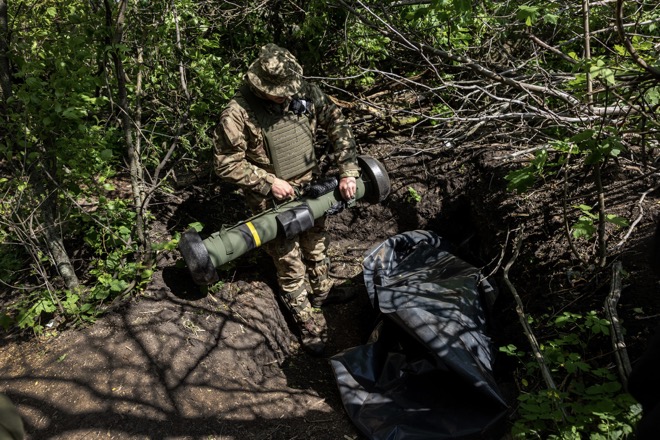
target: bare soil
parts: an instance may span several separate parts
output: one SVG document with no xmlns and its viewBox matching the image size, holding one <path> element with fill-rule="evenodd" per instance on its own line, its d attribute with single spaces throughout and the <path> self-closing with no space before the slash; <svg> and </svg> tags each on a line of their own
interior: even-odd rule
<svg viewBox="0 0 660 440">
<path fill-rule="evenodd" d="M 328 219 L 332 241 L 333 274 L 338 283 L 353 286 L 359 295 L 350 303 L 325 307 L 331 337 L 324 357 L 312 357 L 301 350 L 291 326 L 276 299 L 274 271 L 268 257 L 259 250 L 243 256 L 221 271 L 223 285 L 209 291 L 194 285 L 176 250 L 158 255 L 158 269 L 146 291 L 122 303 L 92 325 L 80 328 L 60 327 L 37 339 L 10 332 L 0 339 L 0 389 L 16 403 L 25 422 L 28 439 L 358 439 L 364 438 L 345 414 L 328 357 L 366 341 L 377 318 L 362 283 L 361 258 L 373 246 L 401 231 L 431 229 L 455 245 L 455 254 L 481 268 L 501 290 L 491 315 L 491 333 L 496 346 L 511 344 L 526 346 L 511 295 L 501 280 L 502 267 L 511 259 L 513 238 L 522 235 L 524 245 L 509 274 L 531 314 L 556 314 L 564 310 L 601 310 L 610 286 L 611 268 L 580 270 L 565 238 L 562 211 L 563 188 L 553 180 L 522 196 L 506 192 L 505 173 L 518 166 L 505 147 L 439 146 L 433 138 L 384 138 L 361 146 L 361 153 L 377 158 L 385 165 L 393 185 L 389 199 L 377 205 L 360 204 Z M 611 255 L 621 260 L 627 274 L 618 310 L 625 329 L 629 355 L 633 360 L 640 355 L 652 329 L 660 322 L 660 298 L 657 289 L 652 242 L 658 205 L 657 181 L 643 170 L 621 162 L 604 176 L 608 211 L 638 221 L 633 227 L 608 231 Z M 155 240 L 164 241 L 193 221 L 201 221 L 209 232 L 241 219 L 242 201 L 233 189 L 206 175 L 159 204 L 154 226 Z M 513 388 L 514 368 L 506 359 L 498 359 L 495 373 L 505 389 Z M 569 197 L 590 192 L 593 184 L 587 174 L 574 176 L 569 182 Z M 582 255 L 593 255 L 593 243 L 577 242 Z M 594 203 L 596 196 L 571 200 L 570 204 Z"/>
</svg>

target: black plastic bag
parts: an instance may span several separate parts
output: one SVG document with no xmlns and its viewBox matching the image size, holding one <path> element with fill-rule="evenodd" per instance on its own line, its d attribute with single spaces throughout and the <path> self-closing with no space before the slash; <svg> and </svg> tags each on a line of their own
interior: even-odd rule
<svg viewBox="0 0 660 440">
<path fill-rule="evenodd" d="M 390 238 L 368 252 L 363 262 L 365 284 L 374 307 L 382 313 L 383 319 L 366 345 L 355 347 L 332 357 L 331 362 L 346 412 L 358 428 L 371 439 L 385 440 L 434 439 L 489 439 L 506 415 L 507 406 L 492 376 L 492 356 L 490 340 L 485 333 L 486 323 L 482 306 L 482 295 L 491 296 L 495 293 L 476 268 L 449 253 L 438 236 L 430 231 L 410 231 Z"/>
</svg>

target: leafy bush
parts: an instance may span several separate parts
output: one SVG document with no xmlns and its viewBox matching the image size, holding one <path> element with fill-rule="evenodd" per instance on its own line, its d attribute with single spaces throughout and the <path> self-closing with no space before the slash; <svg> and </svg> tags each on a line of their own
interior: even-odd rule
<svg viewBox="0 0 660 440">
<path fill-rule="evenodd" d="M 557 390 L 548 389 L 541 379 L 539 364 L 530 353 L 525 353 L 513 345 L 499 348 L 503 352 L 519 359 L 521 368 L 517 371 L 516 378 L 520 391 L 512 433 L 514 439 L 573 440 L 588 439 L 593 440 L 624 439 L 631 433 L 640 416 L 641 408 L 629 394 L 622 392 L 622 386 L 608 365 L 598 365 L 600 358 L 590 359 L 585 358 L 590 344 L 596 344 L 607 341 L 610 329 L 608 321 L 599 317 L 594 310 L 583 315 L 569 312 L 565 312 L 550 322 L 547 315 L 536 322 L 546 322 L 543 331 L 556 335 L 541 345 L 543 359 L 558 386 Z"/>
</svg>

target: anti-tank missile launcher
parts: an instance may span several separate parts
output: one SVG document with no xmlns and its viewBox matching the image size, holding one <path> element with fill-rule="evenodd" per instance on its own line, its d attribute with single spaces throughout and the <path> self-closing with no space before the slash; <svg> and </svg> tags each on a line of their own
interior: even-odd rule
<svg viewBox="0 0 660 440">
<path fill-rule="evenodd" d="M 190 229 L 181 236 L 178 246 L 195 283 L 199 285 L 211 285 L 219 280 L 217 268 L 278 237 L 290 238 L 313 227 L 315 220 L 354 205 L 357 200 L 363 199 L 370 203 L 380 203 L 390 194 L 390 180 L 384 167 L 379 161 L 368 156 L 359 156 L 358 161 L 362 173 L 356 180 L 357 188 L 354 200 L 348 202 L 344 201 L 339 191 L 336 177 L 311 186 L 300 196 L 228 228 L 224 228 L 203 240 L 195 229 Z"/>
</svg>

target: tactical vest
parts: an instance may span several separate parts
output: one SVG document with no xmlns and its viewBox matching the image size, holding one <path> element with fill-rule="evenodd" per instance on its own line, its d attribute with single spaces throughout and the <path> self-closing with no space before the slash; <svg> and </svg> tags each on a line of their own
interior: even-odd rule
<svg viewBox="0 0 660 440">
<path fill-rule="evenodd" d="M 261 129 L 268 154 L 276 176 L 284 180 L 288 180 L 311 170 L 316 164 L 313 134 L 307 117 L 296 115 L 292 112 L 286 111 L 282 114 L 275 114 L 267 110 L 247 86 L 242 86 L 241 93 L 250 106 L 258 121 Z"/>
</svg>

